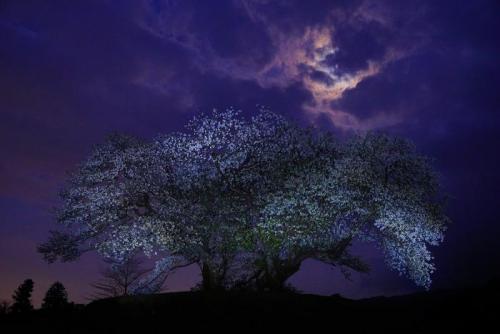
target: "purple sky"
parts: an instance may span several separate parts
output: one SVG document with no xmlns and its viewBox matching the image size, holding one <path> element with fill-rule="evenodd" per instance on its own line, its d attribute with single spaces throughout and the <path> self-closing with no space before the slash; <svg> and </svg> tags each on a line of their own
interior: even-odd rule
<svg viewBox="0 0 500 334">
<path fill-rule="evenodd" d="M 413 139 L 420 152 L 435 158 L 435 168 L 441 173 L 443 188 L 450 196 L 448 212 L 453 221 L 443 245 L 435 250 L 437 266 L 433 289 L 479 284 L 500 273 L 498 208 L 500 191 L 498 145 L 500 141 L 500 42 L 500 4 L 496 1 L 290 1 L 177 1 L 173 0 L 29 1 L 0 1 L 0 299 L 9 299 L 14 289 L 27 277 L 34 279 L 36 305 L 52 281 L 59 280 L 68 288 L 70 299 L 81 303 L 90 291 L 88 284 L 98 277 L 99 261 L 95 255 L 86 255 L 76 263 L 47 265 L 35 251 L 36 244 L 45 239 L 54 220 L 50 210 L 58 205 L 58 194 L 67 175 L 109 131 L 122 131 L 148 138 L 180 128 L 195 114 L 229 106 L 241 108 L 250 115 L 258 103 L 303 123 L 329 129 L 341 136 L 376 129 Z M 326 294 L 338 293 L 357 298 L 381 294 L 393 295 L 417 290 L 410 282 L 385 268 L 379 253 L 367 246 L 359 249 L 373 266 L 371 275 L 354 275 L 352 283 L 344 280 L 338 271 L 309 260 L 291 281 L 303 291 Z M 168 280 L 168 289 L 187 289 L 197 281 L 197 268 L 187 268 Z"/>
</svg>

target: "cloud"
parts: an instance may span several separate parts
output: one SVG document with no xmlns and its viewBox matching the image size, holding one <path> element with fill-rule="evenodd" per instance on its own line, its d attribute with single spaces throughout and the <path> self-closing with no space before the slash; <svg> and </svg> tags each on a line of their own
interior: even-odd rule
<svg viewBox="0 0 500 334">
<path fill-rule="evenodd" d="M 316 121 L 323 114 L 338 128 L 346 130 L 365 130 L 392 125 L 401 121 L 397 116 L 381 113 L 369 120 L 361 119 L 345 110 L 335 108 L 334 102 L 342 98 L 345 92 L 356 88 L 359 83 L 382 72 L 386 65 L 409 54 L 412 48 L 403 48 L 397 42 L 385 44 L 394 33 L 390 17 L 378 6 L 369 6 L 364 2 L 354 2 L 350 5 L 311 6 L 315 11 L 296 12 L 298 5 L 289 6 L 282 2 L 270 2 L 264 1 L 224 2 L 225 5 L 204 7 L 186 5 L 182 1 L 146 3 L 147 13 L 136 18 L 137 24 L 146 31 L 164 40 L 178 45 L 189 52 L 197 69 L 202 73 L 235 80 L 253 81 L 265 89 L 279 88 L 283 89 L 300 84 L 311 96 L 310 100 L 303 101 L 301 108 L 311 121 Z M 150 76 L 141 83 L 152 88 L 162 86 L 161 81 L 170 80 L 169 73 L 162 77 L 156 72 L 154 76 Z M 357 46 L 350 40 L 373 45 L 353 57 Z M 287 19 L 291 15 L 296 17 L 294 30 L 283 29 L 289 26 Z M 284 11 L 279 15 L 267 15 L 277 11 Z M 354 35 L 350 32 L 354 29 L 358 32 Z"/>
</svg>

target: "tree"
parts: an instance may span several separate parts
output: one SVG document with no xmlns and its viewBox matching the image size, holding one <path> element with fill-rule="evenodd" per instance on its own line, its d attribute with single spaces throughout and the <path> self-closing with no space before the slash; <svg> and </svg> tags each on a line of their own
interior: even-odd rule
<svg viewBox="0 0 500 334">
<path fill-rule="evenodd" d="M 1 302 L 0 300 L 0 316 L 5 315 L 9 312 L 10 306 L 10 302 L 6 300 L 2 300 Z"/>
<path fill-rule="evenodd" d="M 142 267 L 143 261 L 138 257 L 132 256 L 122 261 L 118 261 L 114 259 L 105 259 L 105 263 L 109 266 L 101 272 L 103 279 L 90 285 L 98 291 L 91 297 L 96 299 L 112 297 L 125 296 L 129 295 L 141 282 L 141 278 L 151 269 L 145 269 Z"/>
<path fill-rule="evenodd" d="M 69 305 L 67 292 L 63 284 L 59 282 L 54 282 L 47 291 L 43 300 L 42 309 L 51 310 L 61 310 L 67 308 Z"/>
<path fill-rule="evenodd" d="M 31 296 L 33 291 L 34 283 L 31 279 L 27 279 L 17 288 L 12 297 L 14 302 L 10 310 L 14 313 L 24 313 L 33 310 L 33 306 L 31 300 Z"/>
<path fill-rule="evenodd" d="M 310 128 L 303 128 L 265 109 L 249 120 L 244 119 L 233 109 L 192 119 L 184 132 L 168 134 L 149 143 L 130 136 L 113 135 L 104 144 L 97 147 L 70 180 L 66 190 L 62 195 L 63 203 L 58 220 L 67 230 L 53 232 L 48 241 L 38 248 L 48 261 L 76 259 L 83 252 L 95 249 L 106 257 L 122 261 L 137 252 L 161 258 L 146 281 L 158 286 L 171 269 L 195 263 L 201 268 L 203 290 L 224 289 L 236 286 L 260 289 L 283 289 L 287 279 L 297 271 L 304 259 L 313 258 L 341 268 L 346 273 L 350 270 L 365 272 L 369 269 L 360 258 L 350 253 L 353 241 L 375 242 L 385 252 L 388 265 L 428 288 L 433 267 L 428 245 L 438 245 L 442 239 L 447 223 L 435 176 L 428 162 L 405 140 L 373 133 L 340 143 L 329 133 Z M 142 283 L 137 291 L 147 292 Z"/>
</svg>

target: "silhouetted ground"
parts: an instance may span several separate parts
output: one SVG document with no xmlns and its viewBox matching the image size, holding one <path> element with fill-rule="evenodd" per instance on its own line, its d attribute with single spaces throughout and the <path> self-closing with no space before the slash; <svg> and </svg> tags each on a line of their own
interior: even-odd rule
<svg viewBox="0 0 500 334">
<path fill-rule="evenodd" d="M 151 333 L 167 333 L 178 329 L 208 332 L 252 332 L 273 329 L 281 332 L 296 330 L 320 330 L 324 332 L 375 333 L 381 331 L 399 333 L 428 333 L 432 332 L 447 333 L 500 333 L 500 286 L 497 281 L 483 288 L 473 289 L 428 292 L 396 297 L 380 297 L 361 300 L 350 300 L 337 295 L 331 297 L 289 293 L 265 293 L 261 294 L 234 292 L 214 294 L 198 292 L 186 292 L 107 299 L 98 301 L 60 313 L 49 313 L 38 310 L 26 316 L 10 315 L 0 319 L 0 333 L 7 333 Z"/>
</svg>

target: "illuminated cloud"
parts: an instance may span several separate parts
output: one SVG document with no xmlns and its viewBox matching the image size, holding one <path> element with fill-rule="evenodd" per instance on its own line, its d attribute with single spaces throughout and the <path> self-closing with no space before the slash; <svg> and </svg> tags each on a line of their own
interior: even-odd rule
<svg viewBox="0 0 500 334">
<path fill-rule="evenodd" d="M 256 73 L 255 79 L 261 86 L 266 87 L 274 85 L 284 87 L 298 81 L 311 93 L 313 100 L 303 105 L 303 109 L 311 116 L 313 121 L 320 115 L 325 114 L 337 128 L 349 130 L 368 130 L 372 128 L 384 126 L 397 122 L 396 118 L 380 114 L 376 118 L 365 121 L 361 121 L 347 112 L 332 108 L 331 103 L 341 98 L 345 92 L 356 87 L 362 80 L 378 74 L 383 68 L 385 64 L 398 58 L 400 54 L 393 52 L 387 54 L 381 61 L 368 61 L 367 67 L 354 72 L 347 73 L 339 71 L 338 66 L 333 66 L 327 62 L 328 57 L 333 56 L 339 49 L 332 43 L 332 30 L 326 27 L 320 28 L 307 28 L 302 36 L 286 38 L 282 36 L 277 39 L 279 48 L 275 58 L 260 71 Z M 279 74 L 273 77 L 273 73 Z"/>
<path fill-rule="evenodd" d="M 372 22 L 385 27 L 391 25 L 381 6 L 368 5 L 364 1 L 348 15 L 344 10 L 330 10 L 325 20 L 314 25 L 306 25 L 291 32 L 276 24 L 268 17 L 262 15 L 257 6 L 268 5 L 264 2 L 244 2 L 234 5 L 240 14 L 239 19 L 245 22 L 249 30 L 259 27 L 262 31 L 252 37 L 248 37 L 248 31 L 243 31 L 235 37 L 242 39 L 249 38 L 258 42 L 254 45 L 246 44 L 229 57 L 215 46 L 213 36 L 201 29 L 193 29 L 200 20 L 190 8 L 185 8 L 175 1 L 165 3 L 165 7 L 161 8 L 146 6 L 146 12 L 136 20 L 140 27 L 159 38 L 179 45 L 189 52 L 195 65 L 201 73 L 209 73 L 221 77 L 255 82 L 262 88 L 278 88 L 282 89 L 299 84 L 311 94 L 313 100 L 304 102 L 302 109 L 313 123 L 321 116 L 325 116 L 339 129 L 361 131 L 397 124 L 400 120 L 400 116 L 382 111 L 370 119 L 361 119 L 345 110 L 332 107 L 332 103 L 342 98 L 345 92 L 354 89 L 364 80 L 380 73 L 387 64 L 402 57 L 407 54 L 396 47 L 388 47 L 382 56 L 375 59 L 366 59 L 366 65 L 360 68 L 346 70 L 334 62 L 336 54 L 342 50 L 342 46 L 336 44 L 335 35 L 337 24 L 361 24 Z M 161 69 L 145 71 L 137 83 L 153 89 L 165 89 L 165 82 L 176 82 L 167 74 L 162 78 Z M 271 55 L 261 53 L 261 49 L 273 50 Z M 193 100 L 188 96 L 186 106 Z M 221 20 L 228 19 L 222 16 Z"/>
<path fill-rule="evenodd" d="M 327 63 L 327 58 L 334 55 L 339 49 L 332 44 L 332 32 L 326 27 L 315 29 L 308 28 L 301 37 L 294 37 L 280 44 L 279 51 L 272 63 L 259 73 L 257 80 L 263 85 L 275 84 L 286 85 L 294 81 L 301 81 L 303 85 L 313 96 L 313 100 L 302 107 L 311 116 L 316 117 L 321 114 L 326 114 L 335 126 L 344 129 L 363 130 L 386 125 L 397 120 L 390 118 L 386 118 L 384 114 L 380 114 L 378 118 L 362 122 L 353 115 L 343 111 L 332 108 L 331 103 L 341 98 L 345 92 L 356 87 L 362 80 L 378 74 L 383 68 L 385 64 L 398 58 L 399 54 L 395 52 L 389 53 L 381 60 L 377 61 L 368 60 L 368 67 L 356 71 L 347 73 L 339 71 L 338 67 Z M 267 78 L 266 73 L 273 72 L 277 67 L 283 75 L 278 78 Z"/>
</svg>

